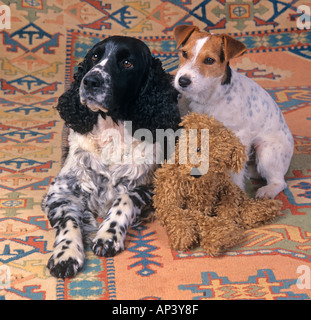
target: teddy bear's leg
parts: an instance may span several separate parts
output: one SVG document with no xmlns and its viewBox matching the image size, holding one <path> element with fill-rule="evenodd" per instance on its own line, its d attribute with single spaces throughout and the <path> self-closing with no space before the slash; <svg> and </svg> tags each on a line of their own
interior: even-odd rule
<svg viewBox="0 0 311 320">
<path fill-rule="evenodd" d="M 235 246 L 239 242 L 243 235 L 244 227 L 241 225 L 239 211 L 238 200 L 240 200 L 240 196 L 239 192 L 235 192 L 236 188 L 226 190 L 229 191 L 221 195 L 222 196 L 214 210 L 216 216 L 211 216 L 199 214 L 194 217 L 196 219 L 200 233 L 200 244 L 207 252 L 213 256 L 219 255 L 223 251 Z"/>
<path fill-rule="evenodd" d="M 236 222 L 236 223 L 240 224 L 240 215 L 239 213 L 240 209 L 239 207 L 241 202 L 243 203 L 246 198 L 242 196 L 244 195 L 243 191 L 239 188 L 238 188 L 232 183 L 234 187 L 230 189 L 230 185 L 225 189 L 228 189 L 226 193 L 222 195 L 221 194 L 221 198 L 217 204 L 215 208 L 215 212 L 217 217 L 230 221 L 230 223 L 232 223 Z"/>
<path fill-rule="evenodd" d="M 261 226 L 268 223 L 272 222 L 275 218 L 281 214 L 281 202 L 276 200 L 260 199 L 248 199 L 243 202 L 240 209 L 241 224 L 247 229 Z"/>
<path fill-rule="evenodd" d="M 196 220 L 193 219 L 189 213 L 189 210 L 171 206 L 161 208 L 161 212 L 158 208 L 155 212 L 155 216 L 160 220 L 161 224 L 165 226 L 169 236 L 171 248 L 175 250 L 182 251 L 189 249 L 197 243 L 198 239 L 198 232 L 197 227 Z"/>
<path fill-rule="evenodd" d="M 235 223 L 234 221 L 223 218 L 217 217 L 205 217 L 204 221 L 199 225 L 200 233 L 200 243 L 202 248 L 208 252 L 211 256 L 215 256 L 220 254 L 224 251 L 238 244 L 241 239 L 243 235 L 244 228 L 240 225 Z"/>
</svg>

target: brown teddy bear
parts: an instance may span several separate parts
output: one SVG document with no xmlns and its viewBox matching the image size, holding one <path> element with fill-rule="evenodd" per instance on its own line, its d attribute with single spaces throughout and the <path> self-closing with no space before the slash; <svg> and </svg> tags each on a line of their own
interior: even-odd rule
<svg viewBox="0 0 311 320">
<path fill-rule="evenodd" d="M 195 245 L 199 245 L 211 255 L 214 256 L 239 243 L 243 235 L 243 230 L 260 226 L 270 222 L 280 214 L 281 205 L 279 201 L 264 199 L 251 199 L 236 185 L 231 180 L 229 171 L 238 173 L 245 164 L 247 157 L 245 148 L 234 134 L 213 118 L 206 115 L 191 113 L 184 117 L 181 125 L 183 129 L 174 153 L 175 162 L 173 158 L 156 171 L 154 198 L 155 216 L 167 230 L 170 237 L 171 247 L 175 250 L 186 250 L 191 248 Z M 209 155 L 208 159 L 204 159 L 204 155 Z"/>
</svg>

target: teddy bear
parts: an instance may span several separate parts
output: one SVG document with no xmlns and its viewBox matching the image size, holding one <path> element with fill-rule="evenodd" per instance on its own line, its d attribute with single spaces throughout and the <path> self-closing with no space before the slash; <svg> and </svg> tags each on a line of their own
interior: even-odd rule
<svg viewBox="0 0 311 320">
<path fill-rule="evenodd" d="M 185 116 L 181 123 L 180 135 L 175 150 L 172 155 L 155 173 L 155 186 L 153 199 L 155 211 L 155 216 L 166 229 L 169 235 L 171 247 L 175 250 L 184 251 L 199 246 L 212 256 L 217 256 L 240 242 L 246 229 L 258 227 L 271 222 L 281 214 L 281 204 L 278 200 L 264 199 L 252 199 L 231 180 L 231 174 L 238 173 L 246 163 L 247 158 L 246 149 L 232 131 L 227 129 L 222 123 L 207 115 L 191 113 Z"/>
</svg>

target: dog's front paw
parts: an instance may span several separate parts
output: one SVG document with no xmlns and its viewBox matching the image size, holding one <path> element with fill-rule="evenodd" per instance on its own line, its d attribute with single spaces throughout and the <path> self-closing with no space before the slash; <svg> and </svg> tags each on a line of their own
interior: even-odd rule
<svg viewBox="0 0 311 320">
<path fill-rule="evenodd" d="M 122 237 L 118 237 L 114 234 L 112 235 L 108 233 L 110 232 L 106 232 L 106 234 L 98 235 L 95 238 L 92 242 L 92 249 L 95 255 L 99 256 L 112 257 L 116 255 L 118 253 L 124 250 L 124 241 Z"/>
<path fill-rule="evenodd" d="M 63 260 L 56 263 L 54 258 L 52 255 L 50 259 L 47 266 L 50 271 L 50 274 L 55 277 L 64 279 L 65 278 L 74 277 L 77 273 L 77 272 L 81 270 L 83 263 L 81 266 L 78 261 L 78 260 L 71 258 L 65 261 Z"/>
<path fill-rule="evenodd" d="M 51 275 L 57 278 L 67 278 L 75 276 L 82 268 L 84 260 L 84 254 L 83 249 L 78 245 L 74 246 L 74 245 L 71 246 L 59 244 L 61 245 L 55 247 L 53 254 L 50 258 L 47 266 L 50 271 Z"/>
</svg>

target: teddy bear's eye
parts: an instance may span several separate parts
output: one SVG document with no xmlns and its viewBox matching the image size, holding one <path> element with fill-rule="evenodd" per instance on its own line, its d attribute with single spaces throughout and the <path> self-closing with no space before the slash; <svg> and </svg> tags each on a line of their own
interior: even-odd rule
<svg viewBox="0 0 311 320">
<path fill-rule="evenodd" d="M 197 152 L 200 152 L 201 150 L 201 148 L 199 146 L 197 149 Z"/>
</svg>

